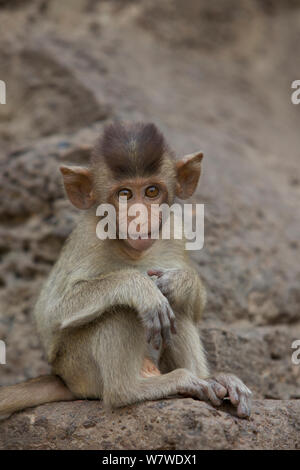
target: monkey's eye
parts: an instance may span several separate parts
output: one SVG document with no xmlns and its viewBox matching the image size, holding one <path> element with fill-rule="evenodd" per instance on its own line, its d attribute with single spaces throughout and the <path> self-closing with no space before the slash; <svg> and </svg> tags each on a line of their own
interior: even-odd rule
<svg viewBox="0 0 300 470">
<path fill-rule="evenodd" d="M 118 193 L 119 198 L 120 197 L 124 197 L 128 199 L 127 200 L 131 198 L 132 196 L 132 191 L 130 189 L 124 188 L 125 189 L 121 189 Z"/>
<path fill-rule="evenodd" d="M 156 186 L 148 186 L 145 191 L 145 195 L 150 198 L 153 198 L 158 196 L 159 192 L 159 188 Z"/>
</svg>

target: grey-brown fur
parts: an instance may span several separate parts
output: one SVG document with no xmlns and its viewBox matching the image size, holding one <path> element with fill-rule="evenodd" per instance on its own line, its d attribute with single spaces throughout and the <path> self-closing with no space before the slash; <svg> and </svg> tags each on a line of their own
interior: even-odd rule
<svg viewBox="0 0 300 470">
<path fill-rule="evenodd" d="M 77 207 L 84 209 L 81 219 L 65 245 L 40 294 L 34 313 L 39 333 L 54 374 L 58 375 L 63 381 L 54 376 L 0 390 L 0 417 L 22 408 L 49 401 L 77 398 L 102 398 L 107 406 L 121 406 L 144 400 L 158 399 L 176 394 L 186 395 L 220 405 L 226 395 L 237 408 L 238 416 L 245 417 L 250 415 L 249 390 L 237 377 L 223 374 L 210 378 L 206 357 L 198 332 L 198 326 L 206 300 L 205 289 L 185 249 L 185 240 L 158 240 L 148 249 L 137 256 L 124 247 L 122 240 L 101 240 L 96 237 L 97 218 L 93 207 L 96 203 L 107 202 L 111 171 L 127 171 L 122 161 L 133 162 L 129 169 L 150 174 L 156 167 L 157 177 L 164 180 L 169 203 L 173 203 L 174 193 L 183 198 L 189 197 L 195 189 L 200 175 L 202 153 L 191 155 L 176 164 L 167 152 L 161 136 L 152 125 L 135 124 L 126 129 L 111 127 L 107 132 L 101 153 L 97 147 L 90 168 L 62 168 L 65 186 L 70 199 Z M 153 348 L 160 344 L 157 366 L 163 375 L 146 377 L 141 374 L 144 359 L 152 356 Z M 130 147 L 131 138 L 135 141 L 135 153 Z M 175 318 L 177 333 L 171 328 Z"/>
<path fill-rule="evenodd" d="M 92 155 L 92 163 L 98 164 L 103 160 L 113 173 L 115 177 L 121 178 L 125 177 L 146 176 L 151 175 L 156 173 L 160 167 L 164 154 L 168 148 L 163 135 L 153 123 L 140 123 L 127 124 L 120 122 L 116 122 L 107 126 L 98 142 Z"/>
</svg>

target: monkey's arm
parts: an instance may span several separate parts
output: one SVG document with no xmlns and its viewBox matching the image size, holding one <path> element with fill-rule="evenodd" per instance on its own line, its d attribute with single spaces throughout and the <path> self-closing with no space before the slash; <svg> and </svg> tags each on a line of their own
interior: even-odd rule
<svg viewBox="0 0 300 470">
<path fill-rule="evenodd" d="M 152 269 L 148 271 L 148 275 L 153 276 L 157 276 L 155 283 L 159 289 L 168 299 L 172 307 L 176 310 L 187 312 L 192 317 L 194 321 L 198 321 L 200 318 L 206 302 L 206 291 L 196 271 L 191 267 L 187 266 L 182 269 L 171 269 L 163 270 Z"/>
<path fill-rule="evenodd" d="M 60 312 L 60 317 L 56 319 L 55 328 L 62 330 L 70 328 L 78 327 L 91 322 L 100 316 L 106 311 L 116 306 L 126 306 L 135 309 L 145 327 L 147 334 L 147 340 L 153 342 L 154 347 L 159 348 L 160 334 L 165 342 L 170 342 L 170 331 L 175 333 L 175 317 L 167 299 L 150 279 L 149 277 L 136 270 L 130 269 L 109 273 L 96 278 L 80 280 L 64 294 L 62 305 L 57 305 Z"/>
</svg>

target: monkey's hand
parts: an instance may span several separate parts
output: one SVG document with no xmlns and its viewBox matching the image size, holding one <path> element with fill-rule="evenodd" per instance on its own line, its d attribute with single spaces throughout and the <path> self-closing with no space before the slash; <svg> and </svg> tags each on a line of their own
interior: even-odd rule
<svg viewBox="0 0 300 470">
<path fill-rule="evenodd" d="M 78 327 L 91 322 L 100 317 L 103 312 L 116 305 L 132 307 L 137 313 L 146 331 L 148 341 L 152 343 L 155 348 L 159 350 L 161 339 L 163 339 L 164 343 L 169 343 L 171 339 L 171 333 L 176 333 L 175 324 L 175 316 L 167 298 L 161 292 L 148 276 L 132 269 L 126 269 L 116 272 L 108 273 L 93 279 L 84 280 L 77 282 L 75 288 L 69 290 L 65 297 L 72 306 L 72 314 L 63 319 L 59 318 L 56 324 L 54 322 L 54 329 L 59 331 Z"/>
<path fill-rule="evenodd" d="M 197 284 L 200 280 L 195 272 L 183 269 L 176 269 L 160 270 L 152 269 L 147 272 L 149 276 L 157 276 L 155 283 L 164 296 L 166 296 L 171 304 L 175 307 L 181 307 L 180 303 L 186 304 L 187 300 L 192 304 L 194 300 L 194 296 L 197 291 Z"/>
<path fill-rule="evenodd" d="M 147 342 L 152 344 L 155 349 L 159 350 L 162 340 L 165 345 L 171 344 L 171 333 L 176 334 L 175 316 L 167 298 L 157 289 L 157 294 L 144 304 L 143 308 L 139 310 L 139 315 L 146 329 L 147 338 Z"/>
<path fill-rule="evenodd" d="M 237 408 L 237 415 L 242 418 L 249 418 L 251 411 L 251 397 L 252 393 L 246 385 L 237 377 L 233 375 L 223 373 L 225 374 L 220 374 L 207 380 L 216 388 L 216 384 L 220 385 L 223 389 L 224 393 L 222 398 L 229 398 L 230 402 Z"/>
</svg>

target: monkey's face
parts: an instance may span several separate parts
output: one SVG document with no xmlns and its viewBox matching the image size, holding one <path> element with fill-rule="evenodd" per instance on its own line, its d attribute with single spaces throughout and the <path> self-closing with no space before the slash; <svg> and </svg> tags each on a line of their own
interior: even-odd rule
<svg viewBox="0 0 300 470">
<path fill-rule="evenodd" d="M 103 135 L 91 155 L 91 163 L 89 167 L 61 167 L 66 192 L 73 205 L 80 209 L 87 210 L 100 205 L 109 203 L 114 206 L 116 214 L 115 226 L 117 231 L 117 238 L 130 249 L 140 253 L 146 250 L 158 239 L 163 217 L 159 206 L 164 203 L 172 204 L 174 196 L 184 199 L 189 198 L 195 192 L 201 171 L 201 163 L 203 155 L 200 151 L 189 155 L 176 162 L 163 137 L 154 124 L 135 123 L 127 125 L 120 123 L 115 123 L 106 128 Z"/>
<path fill-rule="evenodd" d="M 116 216 L 117 236 L 124 244 L 133 249 L 141 252 L 148 249 L 155 241 L 158 237 L 162 221 L 162 215 L 159 210 L 159 206 L 168 201 L 168 190 L 164 182 L 156 178 L 136 178 L 122 181 L 122 183 L 114 186 L 111 193 L 109 200 L 114 206 L 116 211 Z"/>
</svg>

